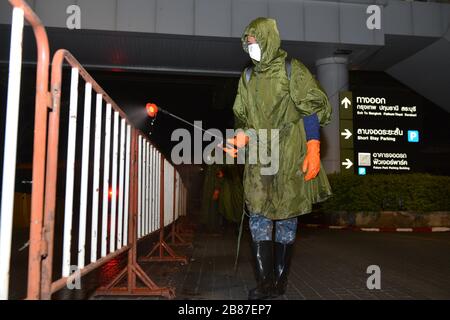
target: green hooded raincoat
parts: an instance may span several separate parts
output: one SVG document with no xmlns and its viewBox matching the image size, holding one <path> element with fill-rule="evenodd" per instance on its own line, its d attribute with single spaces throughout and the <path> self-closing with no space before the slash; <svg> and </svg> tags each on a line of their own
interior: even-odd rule
<svg viewBox="0 0 450 320">
<path fill-rule="evenodd" d="M 301 169 L 306 153 L 306 136 L 302 118 L 317 112 L 321 128 L 331 122 L 332 109 L 326 94 L 319 84 L 308 70 L 299 60 L 292 59 L 291 66 L 291 79 L 287 77 L 285 66 L 286 52 L 280 48 L 280 38 L 275 20 L 267 18 L 256 18 L 246 29 L 241 39 L 244 51 L 248 52 L 246 39 L 247 35 L 254 36 L 261 48 L 262 56 L 259 62 L 252 60 L 254 64 L 252 76 L 247 83 L 245 70 L 241 76 L 233 109 L 237 123 L 250 135 L 250 139 L 254 139 L 247 129 L 279 129 L 279 168 L 276 174 L 270 175 L 261 175 L 262 163 L 250 164 L 246 163 L 244 173 L 244 190 L 245 200 L 248 210 L 252 213 L 261 214 L 272 220 L 285 219 L 312 212 L 312 204 L 324 201 L 333 195 L 325 172 L 322 166 L 317 176 L 313 179 L 305 182 L 303 173 Z"/>
</svg>

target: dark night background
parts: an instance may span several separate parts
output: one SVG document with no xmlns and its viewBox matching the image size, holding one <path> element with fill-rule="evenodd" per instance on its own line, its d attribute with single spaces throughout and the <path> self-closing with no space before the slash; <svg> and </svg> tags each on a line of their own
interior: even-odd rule
<svg viewBox="0 0 450 320">
<path fill-rule="evenodd" d="M 143 111 L 147 102 L 152 102 L 190 122 L 201 120 L 204 129 L 217 128 L 224 132 L 226 128 L 233 128 L 234 122 L 232 109 L 237 87 L 238 78 L 228 77 L 200 76 L 112 71 L 88 70 L 94 78 L 126 113 L 131 116 L 131 121 L 145 133 L 152 132 L 151 139 L 164 155 L 169 159 L 172 147 L 179 142 L 171 142 L 171 133 L 178 128 L 185 128 L 193 134 L 193 128 L 160 112 L 153 126 Z M 450 114 L 414 92 L 383 72 L 350 71 L 350 80 L 349 89 L 356 91 L 374 91 L 391 92 L 411 95 L 423 108 L 423 130 L 420 137 L 421 141 L 418 153 L 418 171 L 440 175 L 450 175 Z M 31 166 L 33 145 L 35 72 L 35 67 L 24 65 L 22 73 L 22 85 L 17 156 L 16 191 L 31 193 L 31 185 L 23 182 L 32 180 Z M 69 91 L 70 76 L 69 69 L 65 68 L 63 78 L 66 84 L 63 88 L 61 114 L 60 147 L 59 156 L 61 168 L 64 168 L 67 146 Z M 8 67 L 0 66 L 1 130 L 0 147 L 3 151 Z M 198 201 L 201 196 L 202 175 L 200 170 L 189 166 L 181 166 L 180 171 L 195 187 Z M 84 81 L 80 80 L 79 89 L 80 95 L 78 107 L 80 113 L 77 128 L 77 141 L 81 141 L 83 111 Z M 94 134 L 95 97 L 93 93 L 93 103 L 91 119 L 91 138 Z M 64 183 L 58 179 L 58 192 L 63 192 Z M 80 154 L 82 144 L 78 142 L 76 153 Z M 60 177 L 66 175 L 61 171 Z M 93 143 L 89 149 L 93 150 Z M 3 152 L 0 157 L 2 163 Z"/>
<path fill-rule="evenodd" d="M 151 101 L 190 122 L 202 120 L 204 129 L 217 128 L 223 131 L 227 128 L 233 128 L 234 124 L 232 109 L 237 87 L 238 78 L 174 75 L 87 70 L 127 114 L 131 115 L 133 122 L 146 133 L 152 132 L 151 139 L 167 157 L 176 142 L 170 141 L 172 131 L 178 128 L 185 128 L 193 133 L 193 128 L 160 112 L 153 127 L 149 118 L 141 115 L 146 103 Z M 450 114 L 414 92 L 383 72 L 350 71 L 350 90 L 359 91 L 371 90 L 410 94 L 423 106 L 423 132 L 421 132 L 422 146 L 420 153 L 420 160 L 423 171 L 428 173 L 450 175 Z M 23 69 L 18 148 L 18 163 L 24 165 L 31 162 L 34 112 L 35 68 L 26 65 Z M 1 126 L 2 138 L 4 133 L 8 68 L 3 64 L 0 68 Z M 62 105 L 68 107 L 68 84 L 62 96 Z M 61 120 L 63 128 L 67 122 L 63 106 Z M 65 69 L 63 80 L 70 81 L 68 69 Z M 81 86 L 83 81 L 80 82 L 81 95 L 84 90 Z M 79 101 L 80 110 L 83 102 Z"/>
<path fill-rule="evenodd" d="M 203 128 L 217 128 L 223 131 L 234 126 L 232 107 L 236 93 L 238 78 L 173 75 L 111 71 L 87 70 L 126 113 L 132 117 L 132 122 L 144 132 L 152 131 L 151 140 L 168 158 L 175 142 L 170 141 L 172 131 L 178 128 L 185 128 L 193 133 L 192 128 L 177 120 L 160 113 L 153 127 L 150 124 L 150 119 L 142 115 L 146 102 L 153 102 L 188 121 L 203 120 Z M 450 114 L 410 90 L 383 72 L 350 71 L 350 82 L 349 89 L 355 91 L 378 90 L 410 94 L 423 106 L 423 127 L 419 155 L 421 171 L 433 174 L 450 175 Z M 35 68 L 31 66 L 23 66 L 22 78 L 18 144 L 17 153 L 16 192 L 31 193 L 31 184 L 22 182 L 32 180 L 31 166 L 33 146 L 35 73 Z M 65 68 L 63 79 L 64 85 L 62 96 L 60 136 L 58 188 L 57 195 L 59 207 L 63 205 L 64 193 L 65 161 L 67 154 L 67 144 L 70 70 Z M 189 190 L 189 198 L 188 207 L 199 210 L 201 201 L 204 176 L 200 166 L 185 165 L 177 168 Z M 8 70 L 6 65 L 0 65 L 0 98 L 2 111 L 0 115 L 0 151 L 4 146 L 4 129 Z M 83 112 L 84 82 L 80 80 L 79 116 L 77 126 L 77 141 L 81 141 Z M 63 214 L 56 216 L 56 233 L 61 234 Z M 91 154 L 93 150 L 93 134 L 95 107 L 91 119 Z M 75 204 L 79 195 L 79 181 L 75 181 L 74 194 Z M 75 209 L 73 230 L 77 230 L 78 213 Z M 61 251 L 61 242 L 57 242 L 54 247 L 57 252 Z M 77 143 L 76 154 L 80 154 L 82 143 Z M 88 206 L 89 211 L 92 201 L 89 195 Z M 75 169 L 80 171 L 79 158 Z M 0 163 L 3 157 L 3 151 L 0 156 Z M 74 246 L 78 240 L 74 237 Z M 56 211 L 63 212 L 61 207 Z M 25 274 L 25 269 L 20 272 Z"/>
</svg>

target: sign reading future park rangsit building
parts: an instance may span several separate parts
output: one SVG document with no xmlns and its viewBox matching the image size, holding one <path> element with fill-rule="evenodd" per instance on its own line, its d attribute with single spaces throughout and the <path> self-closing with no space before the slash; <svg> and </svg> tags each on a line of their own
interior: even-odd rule
<svg viewBox="0 0 450 320">
<path fill-rule="evenodd" d="M 414 171 L 418 168 L 418 152 L 421 141 L 422 121 L 421 109 L 413 97 L 408 95 L 391 93 L 385 94 L 380 93 L 354 92 L 346 91 L 340 93 L 340 153 L 341 172 L 355 173 L 361 175 L 373 173 L 390 173 L 397 172 L 402 173 Z"/>
</svg>

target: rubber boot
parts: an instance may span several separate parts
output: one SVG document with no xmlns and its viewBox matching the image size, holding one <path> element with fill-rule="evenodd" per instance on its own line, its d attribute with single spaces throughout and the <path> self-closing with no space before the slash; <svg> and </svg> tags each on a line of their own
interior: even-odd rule
<svg viewBox="0 0 450 320">
<path fill-rule="evenodd" d="M 292 257 L 293 244 L 284 244 L 275 242 L 274 247 L 274 295 L 277 296 L 285 294 L 287 286 L 287 280 L 290 266 Z"/>
<path fill-rule="evenodd" d="M 249 291 L 248 300 L 260 300 L 264 299 L 271 298 L 273 294 L 274 277 L 273 250 L 273 241 L 261 241 L 252 243 L 252 247 L 253 255 L 256 261 L 256 271 L 257 287 Z"/>
</svg>

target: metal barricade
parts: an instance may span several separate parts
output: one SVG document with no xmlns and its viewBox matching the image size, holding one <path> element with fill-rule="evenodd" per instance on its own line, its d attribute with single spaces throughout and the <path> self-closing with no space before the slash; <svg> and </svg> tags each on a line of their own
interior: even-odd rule
<svg viewBox="0 0 450 320">
<path fill-rule="evenodd" d="M 42 281 L 42 298 L 50 298 L 51 294 L 65 286 L 67 279 L 74 270 L 74 264 L 83 274 L 128 250 L 128 222 L 130 194 L 129 189 L 130 173 L 131 139 L 132 126 L 122 111 L 68 51 L 60 50 L 55 53 L 52 64 L 51 88 L 53 105 L 49 119 L 49 142 L 47 152 L 47 171 L 45 204 L 44 237 L 47 248 L 47 257 L 43 260 Z M 64 61 L 71 66 L 71 75 L 68 137 L 65 180 L 63 249 L 62 254 L 61 278 L 53 283 L 52 279 L 53 253 L 55 237 L 54 233 L 58 164 L 60 108 L 61 104 L 62 70 Z M 79 116 L 78 103 L 78 89 L 80 76 L 84 83 L 84 101 L 82 131 L 82 148 L 76 152 L 76 136 Z M 74 182 L 77 174 L 81 175 L 77 207 L 78 211 L 78 247 L 73 247 L 72 231 L 74 210 Z M 91 135 L 91 125 L 92 90 L 95 94 L 94 138 Z M 81 172 L 75 169 L 75 159 L 81 159 Z M 86 240 L 89 234 L 90 241 L 89 256 L 87 260 Z M 73 248 L 77 252 L 76 265 L 73 260 Z M 88 217 L 88 198 L 92 200 Z M 90 149 L 92 137 L 94 146 L 93 155 Z M 91 228 L 87 231 L 87 221 L 89 217 Z M 89 165 L 94 161 L 90 176 Z"/>
<path fill-rule="evenodd" d="M 2 184 L 0 246 L 0 299 L 8 299 L 8 291 L 11 250 L 12 229 L 17 143 L 22 56 L 22 47 L 24 20 L 30 24 L 33 30 L 37 46 L 37 60 L 34 137 L 32 189 L 30 234 L 30 249 L 35 255 L 29 255 L 29 276 L 38 278 L 40 273 L 40 265 L 41 233 L 44 191 L 45 159 L 45 151 L 47 127 L 47 109 L 50 105 L 50 95 L 48 91 L 49 57 L 49 46 L 45 29 L 40 20 L 26 3 L 21 0 L 8 0 L 13 8 L 13 17 L 12 22 L 7 104 L 7 116 L 6 120 L 3 174 Z M 29 283 L 28 294 L 30 298 L 39 298 L 39 289 Z"/>
<path fill-rule="evenodd" d="M 38 52 L 35 126 L 33 164 L 32 208 L 30 226 L 30 241 L 27 299 L 51 299 L 52 294 L 64 287 L 76 277 L 84 275 L 127 252 L 127 265 L 110 284 L 98 290 L 98 294 L 121 295 L 160 295 L 170 298 L 175 297 L 173 288 L 157 286 L 137 263 L 137 242 L 159 231 L 159 242 L 144 260 L 187 262 L 186 257 L 177 256 L 164 240 L 164 229 L 168 226 L 174 226 L 179 216 L 185 214 L 186 202 L 186 190 L 179 174 L 143 133 L 134 127 L 127 116 L 70 53 L 63 49 L 56 51 L 52 62 L 51 91 L 48 92 L 49 48 L 45 30 L 39 19 L 23 0 L 9 0 L 13 8 L 13 17 L 8 92 L 7 117 L 5 138 L 8 142 L 4 157 L 0 249 L 0 299 L 7 299 L 12 235 L 12 212 L 14 201 L 14 184 L 7 182 L 14 181 L 20 84 L 22 43 L 24 17 L 33 27 L 38 46 Z M 70 100 L 68 114 L 68 132 L 61 132 L 60 126 L 64 63 L 70 66 Z M 60 137 L 67 133 L 67 150 L 64 155 L 66 165 L 63 176 L 58 173 L 58 158 L 60 151 Z M 56 209 L 58 178 L 64 181 L 64 207 L 61 213 Z M 57 214 L 63 214 L 63 227 L 60 233 L 55 225 Z M 55 280 L 53 269 L 56 257 L 60 257 L 61 263 Z M 128 278 L 126 287 L 115 287 L 124 276 Z M 56 242 L 62 243 L 61 252 L 57 252 Z M 138 277 L 145 287 L 136 286 Z M 159 248 L 159 257 L 151 256 Z M 79 109 L 80 95 L 84 104 Z M 79 90 L 81 80 L 85 90 Z"/>
</svg>

